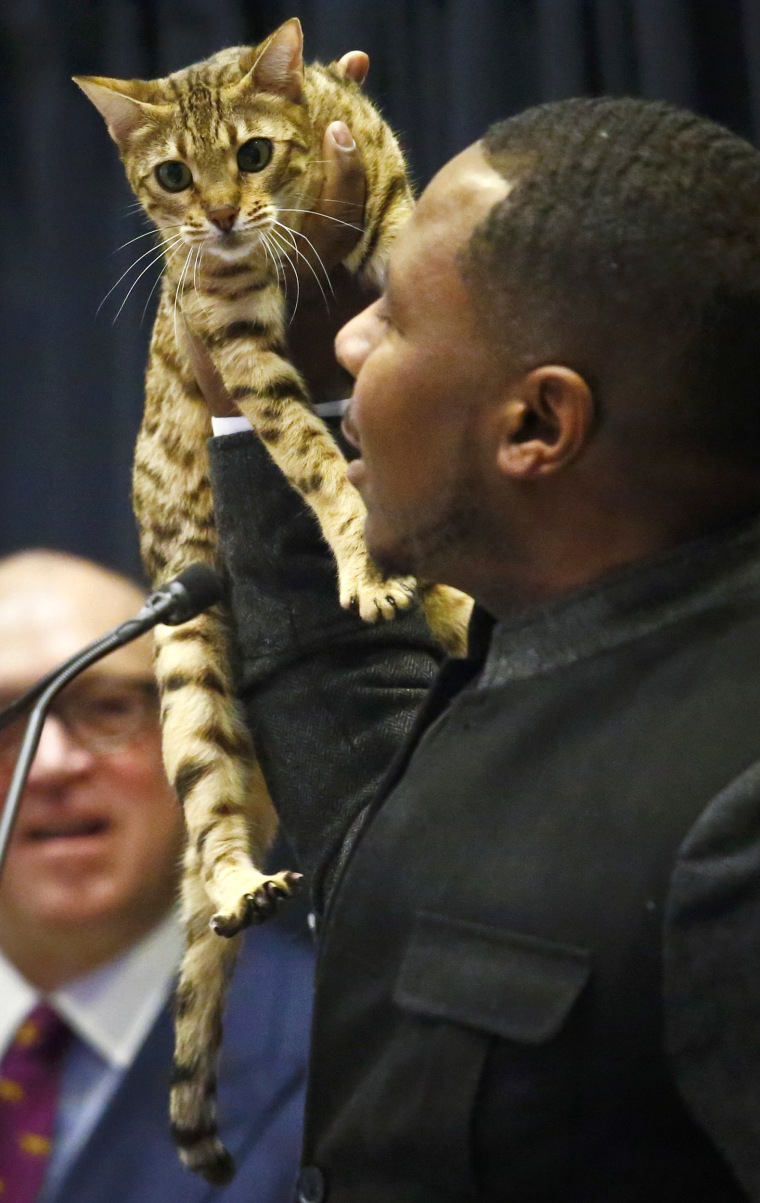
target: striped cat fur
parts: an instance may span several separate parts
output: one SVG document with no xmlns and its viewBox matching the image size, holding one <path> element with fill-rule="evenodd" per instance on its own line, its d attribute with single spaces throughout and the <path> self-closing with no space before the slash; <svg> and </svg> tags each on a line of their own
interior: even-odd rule
<svg viewBox="0 0 760 1203">
<path fill-rule="evenodd" d="M 195 560 L 216 561 L 216 537 L 206 449 L 210 419 L 177 328 L 182 321 L 207 348 L 232 399 L 251 423 L 272 457 L 315 513 L 336 561 L 341 602 L 371 621 L 389 618 L 413 599 L 413 581 L 381 579 L 363 544 L 364 511 L 359 496 L 345 478 L 345 462 L 331 435 L 311 408 L 303 380 L 287 358 L 283 262 L 300 258 L 300 222 L 321 189 L 321 142 L 330 121 L 346 120 L 358 143 L 368 179 L 363 236 L 344 262 L 369 283 L 380 283 L 390 243 L 413 205 L 403 158 L 392 131 L 360 90 L 336 65 L 304 65 L 301 26 L 292 18 L 260 46 L 231 48 L 155 82 L 78 76 L 76 81 L 100 111 L 120 151 L 130 184 L 158 233 L 157 256 L 164 261 L 162 288 L 149 354 L 144 417 L 136 446 L 132 495 L 145 567 L 156 585 Z M 236 706 L 224 614 L 218 609 L 177 628 L 156 628 L 156 672 L 162 700 L 163 748 L 166 770 L 184 807 L 187 837 L 181 892 L 186 945 L 176 996 L 176 1047 L 170 1106 L 172 1128 L 183 1162 L 216 1184 L 229 1180 L 235 1169 L 217 1134 L 214 1067 L 221 1038 L 223 1004 L 243 927 L 266 916 L 292 888 L 297 874 L 259 872 L 277 823 L 249 735 Z M 453 652 L 462 646 L 470 600 L 437 586 L 425 589 L 423 603 L 436 635 Z"/>
</svg>

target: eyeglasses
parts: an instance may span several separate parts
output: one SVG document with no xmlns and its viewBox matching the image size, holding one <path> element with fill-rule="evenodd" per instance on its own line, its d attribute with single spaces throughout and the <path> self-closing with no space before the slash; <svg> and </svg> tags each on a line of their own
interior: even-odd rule
<svg viewBox="0 0 760 1203">
<path fill-rule="evenodd" d="M 82 747 L 94 754 L 106 755 L 128 744 L 139 734 L 145 731 L 158 719 L 158 693 L 154 680 L 110 675 L 76 683 L 63 690 L 50 706 L 49 713 L 57 717 L 71 737 Z M 0 731 L 0 763 L 14 762 L 22 742 L 27 720 L 25 714 Z M 0 692 L 0 710 L 13 701 L 14 697 Z"/>
</svg>

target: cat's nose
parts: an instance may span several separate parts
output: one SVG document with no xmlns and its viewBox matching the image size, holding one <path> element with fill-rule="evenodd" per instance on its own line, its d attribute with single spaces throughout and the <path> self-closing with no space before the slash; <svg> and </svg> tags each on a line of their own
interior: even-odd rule
<svg viewBox="0 0 760 1203">
<path fill-rule="evenodd" d="M 223 232 L 229 232 L 233 227 L 239 212 L 239 208 L 234 206 L 225 206 L 207 212 L 208 220 Z"/>
</svg>

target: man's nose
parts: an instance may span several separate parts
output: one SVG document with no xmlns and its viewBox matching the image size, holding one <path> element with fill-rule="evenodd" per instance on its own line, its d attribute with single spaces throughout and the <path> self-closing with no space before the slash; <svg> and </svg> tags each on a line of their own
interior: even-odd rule
<svg viewBox="0 0 760 1203">
<path fill-rule="evenodd" d="M 60 718 L 54 714 L 48 716 L 43 727 L 39 743 L 28 779 L 29 784 L 39 785 L 54 779 L 76 776 L 90 768 L 93 762 L 93 756 L 68 730 Z"/>
<path fill-rule="evenodd" d="M 377 301 L 350 320 L 338 331 L 335 340 L 335 353 L 338 361 L 355 379 L 376 341 L 376 324 L 374 313 Z"/>
</svg>

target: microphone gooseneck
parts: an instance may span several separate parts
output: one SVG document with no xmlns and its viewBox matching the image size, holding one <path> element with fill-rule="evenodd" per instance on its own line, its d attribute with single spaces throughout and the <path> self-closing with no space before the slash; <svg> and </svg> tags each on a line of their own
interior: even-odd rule
<svg viewBox="0 0 760 1203">
<path fill-rule="evenodd" d="M 0 872 L 1 876 L 22 794 L 39 741 L 49 706 L 56 694 L 75 677 L 98 660 L 142 635 L 159 623 L 179 625 L 201 613 L 220 600 L 223 594 L 222 582 L 215 571 L 205 564 L 197 563 L 191 565 L 148 597 L 138 615 L 93 641 L 44 677 L 0 713 L 0 729 L 6 726 L 33 704 L 0 819 Z"/>
</svg>

